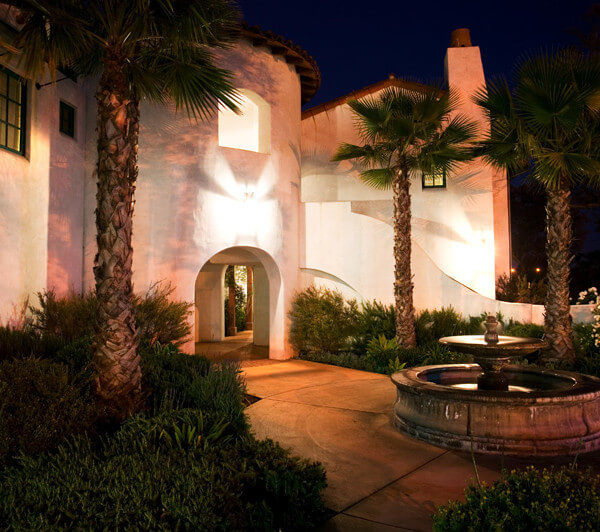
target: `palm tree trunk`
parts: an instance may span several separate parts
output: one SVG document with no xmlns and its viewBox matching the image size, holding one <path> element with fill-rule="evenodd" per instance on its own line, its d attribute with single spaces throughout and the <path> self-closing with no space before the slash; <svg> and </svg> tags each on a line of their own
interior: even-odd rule
<svg viewBox="0 0 600 532">
<path fill-rule="evenodd" d="M 558 190 L 548 190 L 546 212 L 547 234 L 546 248 L 547 258 L 547 290 L 545 306 L 545 336 L 550 345 L 549 359 L 571 361 L 575 359 L 572 330 L 572 321 L 570 313 L 569 290 L 570 267 L 571 257 L 570 249 L 572 238 L 572 220 L 570 206 L 570 190 L 565 185 Z"/>
<path fill-rule="evenodd" d="M 138 334 L 133 303 L 132 272 L 132 232 L 133 198 L 138 171 L 137 158 L 139 123 L 139 102 L 131 93 L 119 57 L 110 57 L 106 61 L 97 96 L 97 148 L 98 152 L 97 175 L 97 200 L 96 217 L 98 253 L 95 258 L 94 270 L 99 307 L 100 327 L 94 349 L 93 361 L 97 394 L 116 416 L 123 418 L 138 408 L 141 392 L 141 379 L 140 358 L 138 354 Z"/>
<path fill-rule="evenodd" d="M 396 320 L 396 341 L 402 347 L 414 347 L 416 343 L 413 298 L 413 288 L 411 268 L 411 205 L 409 176 L 407 171 L 401 169 L 395 177 L 393 187 L 394 217 L 394 243 L 395 277 L 394 287 Z"/>
</svg>

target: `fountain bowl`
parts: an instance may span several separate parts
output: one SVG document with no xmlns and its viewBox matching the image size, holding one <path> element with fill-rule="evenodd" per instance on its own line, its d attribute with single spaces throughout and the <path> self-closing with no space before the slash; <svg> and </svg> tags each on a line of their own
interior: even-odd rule
<svg viewBox="0 0 600 532">
<path fill-rule="evenodd" d="M 600 379 L 576 373 L 506 365 L 501 371 L 508 381 L 508 391 L 486 390 L 477 389 L 477 381 L 483 372 L 478 364 L 454 364 L 411 368 L 395 373 L 391 378 L 397 389 L 397 399 L 394 405 L 394 423 L 399 430 L 419 439 L 446 448 L 492 454 L 539 456 L 570 455 L 600 449 Z"/>
</svg>

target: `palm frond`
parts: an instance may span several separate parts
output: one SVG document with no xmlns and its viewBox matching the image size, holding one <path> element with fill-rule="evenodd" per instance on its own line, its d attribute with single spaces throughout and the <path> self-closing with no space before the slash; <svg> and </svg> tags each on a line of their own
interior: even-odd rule
<svg viewBox="0 0 600 532">
<path fill-rule="evenodd" d="M 393 184 L 395 174 L 395 170 L 391 168 L 376 168 L 374 169 L 368 169 L 361 172 L 360 175 L 361 179 L 367 184 L 372 187 L 381 190 L 390 189 Z"/>
</svg>

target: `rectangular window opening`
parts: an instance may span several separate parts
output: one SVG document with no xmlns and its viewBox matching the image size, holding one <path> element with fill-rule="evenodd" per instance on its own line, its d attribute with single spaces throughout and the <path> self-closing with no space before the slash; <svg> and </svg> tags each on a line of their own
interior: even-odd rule
<svg viewBox="0 0 600 532">
<path fill-rule="evenodd" d="M 435 188 L 446 188 L 446 173 L 444 169 L 440 170 L 437 170 L 432 173 L 427 174 L 423 172 L 422 175 L 422 189 Z"/>
<path fill-rule="evenodd" d="M 59 130 L 60 132 L 73 138 L 75 137 L 75 119 L 76 111 L 74 107 L 66 103 L 67 102 L 60 101 L 59 118 Z"/>
<path fill-rule="evenodd" d="M 13 152 L 23 155 L 25 151 L 26 98 L 26 94 L 27 86 L 25 81 L 15 73 L 0 65 L 0 147 Z"/>
</svg>

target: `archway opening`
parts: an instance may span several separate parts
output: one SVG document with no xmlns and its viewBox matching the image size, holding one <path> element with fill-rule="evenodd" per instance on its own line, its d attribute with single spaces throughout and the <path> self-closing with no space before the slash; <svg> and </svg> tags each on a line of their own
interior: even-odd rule
<svg viewBox="0 0 600 532">
<path fill-rule="evenodd" d="M 240 246 L 224 250 L 214 255 L 202 267 L 196 280 L 195 293 L 195 354 L 203 354 L 213 359 L 230 359 L 243 360 L 268 357 L 282 350 L 283 325 L 281 303 L 281 280 L 278 269 L 271 257 L 263 251 L 256 248 Z"/>
</svg>

